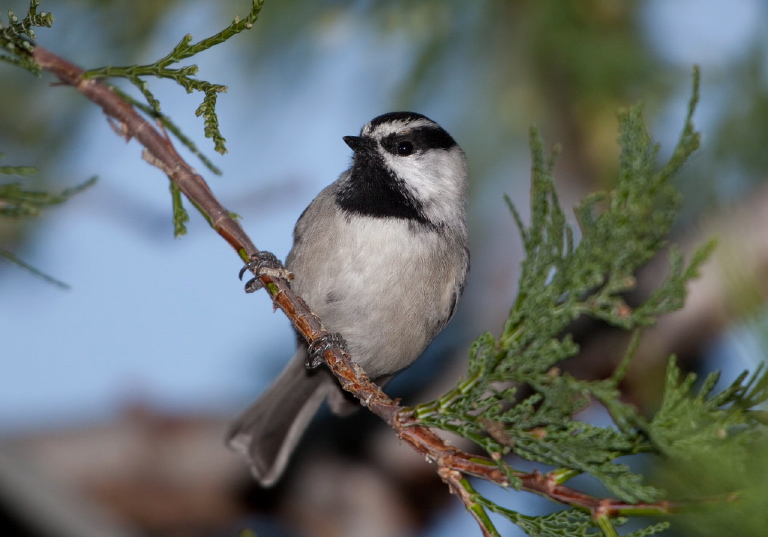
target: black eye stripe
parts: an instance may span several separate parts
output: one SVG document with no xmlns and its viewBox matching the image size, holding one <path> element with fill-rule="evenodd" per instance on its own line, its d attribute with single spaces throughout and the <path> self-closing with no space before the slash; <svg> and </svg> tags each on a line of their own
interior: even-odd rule
<svg viewBox="0 0 768 537">
<path fill-rule="evenodd" d="M 381 141 L 382 147 L 390 153 L 397 155 L 399 146 L 401 142 L 410 142 L 413 146 L 414 152 L 432 149 L 442 149 L 447 150 L 457 145 L 454 139 L 443 129 L 437 126 L 426 126 L 412 129 L 402 133 L 392 133 L 384 137 Z"/>
</svg>

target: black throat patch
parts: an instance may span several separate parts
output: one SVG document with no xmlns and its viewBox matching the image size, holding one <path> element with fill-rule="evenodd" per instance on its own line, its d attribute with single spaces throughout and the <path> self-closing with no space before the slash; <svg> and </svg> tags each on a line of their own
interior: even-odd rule
<svg viewBox="0 0 768 537">
<path fill-rule="evenodd" d="M 398 218 L 410 220 L 425 224 L 430 224 L 423 212 L 423 206 L 419 201 L 409 194 L 399 178 L 387 168 L 381 157 L 376 154 L 366 153 L 355 155 L 350 173 L 336 194 L 336 202 L 344 210 L 351 213 L 367 216 L 383 218 Z"/>
</svg>

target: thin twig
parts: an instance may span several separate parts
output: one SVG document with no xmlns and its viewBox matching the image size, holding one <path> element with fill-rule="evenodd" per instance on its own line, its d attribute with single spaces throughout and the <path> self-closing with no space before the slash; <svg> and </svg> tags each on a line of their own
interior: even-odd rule
<svg viewBox="0 0 768 537">
<path fill-rule="evenodd" d="M 484 507 L 476 502 L 473 497 L 474 491 L 471 486 L 460 472 L 454 469 L 443 467 L 439 467 L 437 471 L 442 480 L 448 485 L 450 491 L 459 498 L 479 525 L 484 537 L 500 537 L 500 535 L 491 521 Z"/>
</svg>

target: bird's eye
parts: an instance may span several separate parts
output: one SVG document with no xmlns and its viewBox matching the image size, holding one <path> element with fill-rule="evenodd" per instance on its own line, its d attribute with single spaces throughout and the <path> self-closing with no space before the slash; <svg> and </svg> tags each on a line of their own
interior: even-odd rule
<svg viewBox="0 0 768 537">
<path fill-rule="evenodd" d="M 412 143 L 408 141 L 400 141 L 397 147 L 397 151 L 398 155 L 403 156 L 407 156 L 411 155 L 414 151 L 414 147 Z"/>
</svg>

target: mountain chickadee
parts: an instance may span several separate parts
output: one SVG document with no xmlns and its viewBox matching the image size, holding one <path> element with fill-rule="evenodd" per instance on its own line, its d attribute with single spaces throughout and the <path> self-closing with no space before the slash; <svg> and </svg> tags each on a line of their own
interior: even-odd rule
<svg viewBox="0 0 768 537">
<path fill-rule="evenodd" d="M 364 126 L 359 135 L 342 138 L 354 153 L 351 168 L 318 194 L 300 217 L 294 231 L 294 245 L 286 260 L 286 268 L 293 273 L 292 289 L 304 298 L 328 331 L 342 334 L 352 357 L 379 385 L 413 363 L 452 317 L 465 283 L 469 265 L 466 220 L 468 178 L 464 153 L 445 129 L 421 114 L 394 111 L 377 117 Z M 270 388 L 233 423 L 226 438 L 230 447 L 247 458 L 254 476 L 263 487 L 276 483 L 306 427 L 326 397 L 333 412 L 344 413 L 350 406 L 336 380 L 326 368 L 308 369 L 305 365 L 308 347 L 301 337 L 296 353 Z"/>
</svg>

